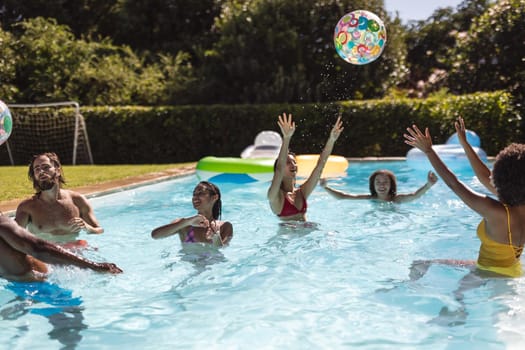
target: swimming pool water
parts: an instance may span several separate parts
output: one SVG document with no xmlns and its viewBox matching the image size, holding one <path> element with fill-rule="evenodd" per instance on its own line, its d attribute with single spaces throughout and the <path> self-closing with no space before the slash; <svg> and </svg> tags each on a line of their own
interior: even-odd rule
<svg viewBox="0 0 525 350">
<path fill-rule="evenodd" d="M 268 183 L 236 184 L 220 183 L 223 201 L 223 218 L 233 223 L 234 236 L 230 246 L 220 249 L 195 245 L 183 248 L 177 236 L 159 240 L 150 239 L 151 230 L 178 217 L 194 215 L 190 196 L 198 180 L 195 175 L 156 184 L 91 199 L 97 216 L 106 231 L 101 235 L 82 235 L 91 245 L 84 255 L 95 260 L 116 262 L 125 274 L 113 276 L 70 267 L 55 267 L 49 281 L 39 286 L 23 286 L 0 280 L 0 338 L 6 349 L 28 348 L 53 349 L 64 347 L 83 349 L 172 349 L 210 348 L 215 349 L 317 349 L 352 348 L 375 349 L 517 349 L 525 339 L 525 315 L 522 308 L 525 291 L 524 279 L 484 279 L 481 286 L 465 291 L 461 299 L 454 293 L 468 270 L 460 267 L 432 266 L 420 280 L 409 280 L 409 268 L 414 260 L 441 258 L 476 259 L 479 246 L 475 233 L 480 217 L 469 209 L 440 181 L 420 199 L 410 203 L 394 204 L 334 199 L 318 186 L 309 199 L 308 219 L 312 227 L 281 225 L 271 213 L 266 198 Z M 411 192 L 426 182 L 426 172 L 414 171 L 400 162 L 351 163 L 346 178 L 330 180 L 331 186 L 356 193 L 368 192 L 368 176 L 374 170 L 386 168 L 394 171 L 398 178 L 398 193 Z M 480 192 L 487 193 L 467 167 L 460 178 Z"/>
</svg>

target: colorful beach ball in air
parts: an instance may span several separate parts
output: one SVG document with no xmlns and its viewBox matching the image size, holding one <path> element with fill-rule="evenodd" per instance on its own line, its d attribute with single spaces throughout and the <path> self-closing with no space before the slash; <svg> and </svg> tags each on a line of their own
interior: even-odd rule
<svg viewBox="0 0 525 350">
<path fill-rule="evenodd" d="M 373 13 L 365 10 L 356 10 L 345 15 L 340 19 L 335 28 L 334 37 L 334 42 L 337 53 L 346 61 L 352 64 L 361 65 L 367 64 L 377 59 L 383 52 L 387 39 L 387 35 L 385 27 L 381 19 Z"/>
<path fill-rule="evenodd" d="M 0 101 L 0 145 L 2 145 L 9 137 L 11 133 L 12 129 L 12 117 L 10 112 L 7 106 L 4 102 Z"/>
</svg>

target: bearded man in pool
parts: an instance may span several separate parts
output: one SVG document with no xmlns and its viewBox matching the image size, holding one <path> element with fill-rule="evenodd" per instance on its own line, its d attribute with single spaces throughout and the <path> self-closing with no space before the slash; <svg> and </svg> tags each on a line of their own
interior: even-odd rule
<svg viewBox="0 0 525 350">
<path fill-rule="evenodd" d="M 62 189 L 60 185 L 65 184 L 65 180 L 59 158 L 55 153 L 50 152 L 35 155 L 29 165 L 28 175 L 36 192 L 32 197 L 21 202 L 17 208 L 15 219 L 18 224 L 34 234 L 69 235 L 76 235 L 83 229 L 88 233 L 100 234 L 104 231 L 95 217 L 93 209 L 85 197 L 78 192 Z M 86 241 L 76 241 L 84 246 Z"/>
<path fill-rule="evenodd" d="M 49 271 L 49 266 L 45 263 L 64 265 L 74 265 L 83 268 L 87 268 L 101 272 L 120 273 L 123 271 L 119 267 L 111 263 L 97 263 L 72 253 L 65 249 L 59 246 L 35 236 L 25 229 L 16 224 L 13 220 L 5 216 L 0 213 L 0 277 L 13 281 L 41 281 L 45 280 Z"/>
</svg>

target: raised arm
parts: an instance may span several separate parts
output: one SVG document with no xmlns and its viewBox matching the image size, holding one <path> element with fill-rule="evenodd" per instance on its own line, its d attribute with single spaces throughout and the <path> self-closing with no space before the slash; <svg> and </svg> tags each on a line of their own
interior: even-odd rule
<svg viewBox="0 0 525 350">
<path fill-rule="evenodd" d="M 50 264 L 69 265 L 74 265 L 83 268 L 88 268 L 97 271 L 115 273 L 120 273 L 123 271 L 113 263 L 97 263 L 80 256 L 76 255 L 61 247 L 45 240 L 38 238 L 17 224 L 12 220 L 4 216 L 0 216 L 0 238 L 2 239 L 14 249 Z"/>
<path fill-rule="evenodd" d="M 467 140 L 466 134 L 466 130 L 463 118 L 459 117 L 455 123 L 455 127 L 458 137 L 459 142 L 463 148 L 470 164 L 475 174 L 481 183 L 490 191 L 497 196 L 497 192 L 490 179 L 491 171 L 486 165 L 479 157 Z"/>
<path fill-rule="evenodd" d="M 192 217 L 184 218 L 179 218 L 168 224 L 155 228 L 151 233 L 152 238 L 157 239 L 168 237 L 181 232 L 181 230 L 187 227 L 191 226 L 206 227 L 208 224 L 208 220 L 202 215 L 198 214 Z"/>
<path fill-rule="evenodd" d="M 464 201 L 466 205 L 484 217 L 490 215 L 494 200 L 486 196 L 476 193 L 460 181 L 457 178 L 448 168 L 439 157 L 432 147 L 432 143 L 430 134 L 427 127 L 424 134 L 421 131 L 415 124 L 411 127 L 407 128 L 408 134 L 404 134 L 405 142 L 406 143 L 421 150 L 425 154 L 436 171 L 450 189 Z"/>
<path fill-rule="evenodd" d="M 306 198 L 311 194 L 318 182 L 320 178 L 325 165 L 329 157 L 332 152 L 334 145 L 336 141 L 339 137 L 344 128 L 342 124 L 341 116 L 339 116 L 336 122 L 331 130 L 330 135 L 323 150 L 320 155 L 317 164 L 308 178 L 301 186 L 302 191 L 305 198 Z"/>
<path fill-rule="evenodd" d="M 402 203 L 411 201 L 416 199 L 420 197 L 428 191 L 438 180 L 436 174 L 431 171 L 429 171 L 427 177 L 427 181 L 424 185 L 414 192 L 413 193 L 403 194 L 396 195 L 395 202 Z"/>
<path fill-rule="evenodd" d="M 284 198 L 280 190 L 281 184 L 283 179 L 289 152 L 289 145 L 296 128 L 295 122 L 293 122 L 291 114 L 287 115 L 284 113 L 278 117 L 278 125 L 281 130 L 283 137 L 282 143 L 278 157 L 276 161 L 276 164 L 271 184 L 267 193 L 267 197 L 270 203 L 271 208 L 274 213 L 279 213 L 282 207 Z"/>
<path fill-rule="evenodd" d="M 328 186 L 327 183 L 326 179 L 322 178 L 320 180 L 320 185 L 331 195 L 336 198 L 341 199 L 372 199 L 372 196 L 369 194 L 354 194 L 345 192 L 338 190 L 335 189 Z"/>
</svg>

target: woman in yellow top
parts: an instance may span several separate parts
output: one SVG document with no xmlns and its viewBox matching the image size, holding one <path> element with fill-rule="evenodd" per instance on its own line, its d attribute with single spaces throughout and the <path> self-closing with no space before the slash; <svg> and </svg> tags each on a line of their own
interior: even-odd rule
<svg viewBox="0 0 525 350">
<path fill-rule="evenodd" d="M 411 128 L 407 128 L 408 134 L 404 134 L 406 143 L 421 150 L 425 153 L 435 170 L 447 185 L 464 203 L 483 217 L 477 229 L 477 234 L 481 242 L 478 259 L 475 264 L 477 273 L 490 276 L 517 277 L 522 276 L 522 269 L 520 259 L 525 240 L 525 144 L 512 144 L 500 151 L 494 164 L 491 179 L 499 200 L 474 192 L 457 178 L 446 166 L 432 148 L 432 142 L 428 127 L 424 133 L 414 124 Z M 452 260 L 439 260 L 432 262 L 466 265 L 473 265 L 475 262 Z M 428 267 L 428 262 L 424 264 L 422 274 Z"/>
</svg>

